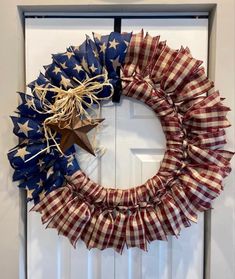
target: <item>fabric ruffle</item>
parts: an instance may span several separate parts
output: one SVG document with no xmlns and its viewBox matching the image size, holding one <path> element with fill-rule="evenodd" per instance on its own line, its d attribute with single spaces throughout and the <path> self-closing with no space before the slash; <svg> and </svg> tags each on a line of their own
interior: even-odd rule
<svg viewBox="0 0 235 279">
<path fill-rule="evenodd" d="M 66 158 L 60 154 L 54 145 L 54 142 L 48 142 L 51 145 L 49 153 L 46 149 L 47 148 L 43 126 L 43 121 L 50 116 L 45 110 L 45 104 L 41 102 L 37 87 L 44 88 L 48 90 L 46 94 L 46 104 L 53 104 L 55 94 L 49 90 L 55 86 L 60 87 L 65 90 L 76 87 L 86 79 L 96 77 L 97 75 L 107 73 L 110 82 L 114 88 L 114 92 L 113 101 L 117 101 L 120 97 L 120 78 L 118 69 L 124 63 L 127 47 L 130 41 L 131 33 L 120 34 L 113 32 L 108 35 L 93 34 L 93 40 L 87 36 L 85 41 L 79 46 L 70 46 L 65 52 L 52 55 L 52 64 L 44 66 L 45 74 L 41 73 L 35 81 L 31 82 L 28 86 L 31 90 L 31 95 L 20 92 L 19 95 L 21 103 L 17 108 L 17 116 L 11 117 L 14 126 L 13 131 L 16 136 L 19 137 L 19 145 L 8 152 L 8 158 L 12 167 L 15 169 L 13 176 L 13 180 L 22 180 L 19 186 L 26 189 L 28 194 L 28 201 L 33 200 L 35 204 L 40 201 L 45 195 L 56 188 L 63 186 L 65 183 L 64 175 L 71 175 L 80 169 L 79 165 L 75 157 L 75 149 L 73 147 L 66 151 Z M 111 95 L 110 86 L 103 86 L 102 90 L 96 96 L 103 99 Z M 89 104 L 90 99 L 84 96 L 84 101 Z M 102 84 L 104 78 L 99 76 L 98 81 Z M 53 176 L 53 179 L 48 180 L 48 176 Z M 57 141 L 60 136 L 58 135 Z"/>
<path fill-rule="evenodd" d="M 88 249 L 97 248 L 102 250 L 112 246 L 118 253 L 122 253 L 124 247 L 137 247 L 147 251 L 147 243 L 156 240 L 166 240 L 169 235 L 178 236 L 182 228 L 190 226 L 191 222 L 197 222 L 198 212 L 212 208 L 212 202 L 223 190 L 222 181 L 231 172 L 230 161 L 234 153 L 222 149 L 226 143 L 225 130 L 230 124 L 227 119 L 228 107 L 224 106 L 219 92 L 215 90 L 213 82 L 207 78 L 201 61 L 193 58 L 188 48 L 181 47 L 178 51 L 171 49 L 159 36 L 153 37 L 142 32 L 136 34 L 125 34 L 112 33 L 106 36 L 94 34 L 94 42 L 88 38 L 80 47 L 70 47 L 66 53 L 54 55 L 52 64 L 47 67 L 45 77 L 41 74 L 35 83 L 50 87 L 51 83 L 64 86 L 53 69 L 55 65 L 61 70 L 64 80 L 68 78 L 67 88 L 76 86 L 75 81 L 71 77 L 74 69 L 82 68 L 76 75 L 76 79 L 82 80 L 87 76 L 101 73 L 105 67 L 114 86 L 121 80 L 122 85 L 122 95 L 142 101 L 152 109 L 161 122 L 166 139 L 166 151 L 159 170 L 154 176 L 141 185 L 127 189 L 106 188 L 92 181 L 78 166 L 67 174 L 65 167 L 62 173 L 66 178 L 61 185 L 48 192 L 31 210 L 42 214 L 42 221 L 49 228 L 55 228 L 59 234 L 66 236 L 74 247 L 79 239 L 84 241 Z M 11 154 L 10 160 L 16 171 L 26 169 L 25 175 L 34 174 L 29 165 L 21 162 L 22 158 L 12 159 L 17 154 L 22 154 L 21 148 L 27 147 L 26 151 L 30 152 L 29 145 L 22 143 Z M 26 137 L 24 127 L 14 129 L 15 134 L 32 142 L 33 147 L 40 139 L 40 133 L 29 129 Z M 23 125 L 27 120 L 30 128 L 37 125 L 31 111 L 22 109 L 21 104 L 19 118 L 12 121 Z M 113 47 L 117 41 L 120 47 L 114 52 L 107 47 L 112 42 Z M 55 167 L 50 162 L 56 162 L 53 156 L 54 161 L 48 160 L 48 167 Z M 117 67 L 121 66 L 121 79 L 118 75 Z M 71 64 L 65 64 L 69 55 Z M 23 152 L 25 158 L 30 155 Z M 59 163 L 63 158 L 56 158 Z M 35 101 L 38 96 L 34 95 Z M 96 71 L 91 73 L 95 67 Z"/>
</svg>

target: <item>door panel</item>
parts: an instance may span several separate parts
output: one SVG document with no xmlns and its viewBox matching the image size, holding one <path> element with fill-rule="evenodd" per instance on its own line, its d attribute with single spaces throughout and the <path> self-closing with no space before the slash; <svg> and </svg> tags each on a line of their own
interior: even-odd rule
<svg viewBox="0 0 235 279">
<path fill-rule="evenodd" d="M 203 261 L 203 215 L 200 216 L 198 224 L 184 230 L 178 240 L 171 237 L 168 242 L 155 241 L 149 245 L 147 253 L 134 248 L 124 251 L 122 256 L 110 249 L 104 251 L 94 250 L 88 251 L 83 244 L 79 242 L 75 251 L 66 239 L 58 236 L 54 230 L 45 230 L 40 223 L 40 215 L 31 212 L 28 216 L 28 279 L 54 278 L 63 279 L 77 278 L 82 279 L 141 279 L 202 279 Z M 164 153 L 165 145 L 164 135 L 159 121 L 150 109 L 138 101 L 123 97 L 120 104 L 115 105 L 109 102 L 102 105 L 101 116 L 106 119 L 93 143 L 101 149 L 100 155 L 97 159 L 82 151 L 78 155 L 79 162 L 83 170 L 92 178 L 103 185 L 126 188 L 140 184 L 157 172 Z M 26 19 L 26 77 L 28 83 L 37 76 L 42 66 L 50 63 L 50 54 L 62 51 L 71 44 L 78 45 L 83 42 L 86 34 L 90 35 L 92 31 L 105 34 L 113 31 L 113 19 L 74 19 Z M 179 48 L 181 44 L 190 48 L 194 57 L 201 59 L 207 64 L 207 19 L 122 19 L 122 31 L 131 31 L 138 32 L 143 28 L 152 35 L 160 34 L 163 40 L 167 39 L 169 46 L 175 48 Z"/>
<path fill-rule="evenodd" d="M 125 174 L 130 182 L 129 186 L 140 184 L 155 173 L 158 168 L 164 153 L 165 142 L 160 123 L 146 106 L 132 100 L 125 100 L 125 104 L 117 107 L 117 130 L 116 134 L 117 150 L 125 150 L 125 152 L 116 152 L 116 160 L 119 162 L 126 161 L 130 167 L 126 169 Z M 197 279 L 202 278 L 203 268 L 203 214 L 200 214 L 198 224 L 194 224 L 181 232 L 181 236 L 177 239 L 174 237 L 170 238 L 168 242 L 162 242 L 152 243 L 148 254 L 142 252 L 136 249 L 134 256 L 138 262 L 142 262 L 142 271 L 138 270 L 138 275 L 129 278 L 170 278 L 177 279 L 188 278 Z M 162 40 L 167 40 L 168 45 L 173 48 L 178 49 L 181 45 L 189 47 L 194 57 L 204 61 L 204 67 L 207 67 L 208 27 L 208 20 L 206 19 L 138 19 L 122 19 L 122 31 L 130 31 L 139 32 L 142 28 L 147 31 L 152 35 L 160 35 Z M 118 163 L 116 172 L 119 186 L 124 182 L 123 170 Z M 155 267 L 155 271 L 148 273 L 148 269 L 146 269 L 146 261 L 150 267 Z M 128 140 L 124 135 L 128 133 Z M 130 254 L 132 252 L 126 251 Z"/>
<path fill-rule="evenodd" d="M 102 278 L 106 279 L 109 276 L 113 277 L 111 270 L 113 256 L 109 258 L 109 250 L 102 253 L 99 251 L 88 251 L 83 243 L 79 244 L 75 251 L 65 238 L 58 236 L 54 230 L 45 230 L 41 224 L 39 215 L 35 214 L 28 214 L 28 278 L 33 279 L 49 278 L 68 279 L 77 278 L 79 273 L 79 278 Z M 43 65 L 48 65 L 51 61 L 51 54 L 64 51 L 69 45 L 79 45 L 85 40 L 85 34 L 92 35 L 93 30 L 98 33 L 107 34 L 113 31 L 114 19 L 26 19 L 26 77 L 27 83 L 35 79 Z M 92 156 L 83 153 L 78 155 L 83 168 L 94 180 L 98 181 L 98 177 L 104 177 L 114 185 L 114 177 L 113 172 L 108 172 L 105 177 L 99 173 L 99 160 L 94 160 Z M 113 121 L 114 109 L 110 107 L 108 117 L 106 117 L 106 124 L 110 129 L 103 128 L 101 138 L 104 134 L 106 140 L 104 144 L 108 150 L 107 154 L 102 159 L 106 165 L 114 169 L 111 163 L 106 161 L 109 153 L 113 156 L 114 152 L 114 128 Z M 107 263 L 109 266 L 109 273 L 105 272 Z"/>
</svg>

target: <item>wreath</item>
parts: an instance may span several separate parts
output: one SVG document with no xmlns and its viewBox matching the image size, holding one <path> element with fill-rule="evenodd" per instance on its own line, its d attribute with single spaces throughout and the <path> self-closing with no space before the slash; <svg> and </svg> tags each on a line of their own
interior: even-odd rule
<svg viewBox="0 0 235 279">
<path fill-rule="evenodd" d="M 9 161 L 14 169 L 13 180 L 20 180 L 19 187 L 27 190 L 29 200 L 35 203 L 31 210 L 41 213 L 42 224 L 47 223 L 47 228 L 55 228 L 60 235 L 66 236 L 75 248 L 78 238 L 84 241 L 88 249 L 95 248 L 104 249 L 110 247 L 121 253 L 125 247 L 138 247 L 147 251 L 147 243 L 156 240 L 166 240 L 169 235 L 179 236 L 181 228 L 190 226 L 191 222 L 197 222 L 197 213 L 211 208 L 212 200 L 218 196 L 223 189 L 222 180 L 231 172 L 230 163 L 233 153 L 222 149 L 225 142 L 225 128 L 230 125 L 226 117 L 229 108 L 223 105 L 219 92 L 215 90 L 213 82 L 207 78 L 201 61 L 193 58 L 188 48 L 172 49 L 159 36 L 151 37 L 148 33 L 144 36 L 143 30 L 138 34 L 113 32 L 108 35 L 93 34 L 93 40 L 89 37 L 79 46 L 71 46 L 63 53 L 52 55 L 52 63 L 45 67 L 45 73 L 39 75 L 37 79 L 28 85 L 30 93 L 19 93 L 21 103 L 18 107 L 17 116 L 12 116 L 14 127 L 13 133 L 19 137 L 19 144 L 8 152 Z M 160 120 L 166 139 L 166 150 L 158 172 L 142 185 L 124 190 L 104 187 L 91 180 L 80 168 L 75 155 L 76 151 L 75 146 L 95 155 L 96 151 L 90 143 L 87 133 L 102 122 L 97 113 L 102 101 L 111 99 L 118 103 L 122 95 L 142 101 L 153 110 Z"/>
</svg>

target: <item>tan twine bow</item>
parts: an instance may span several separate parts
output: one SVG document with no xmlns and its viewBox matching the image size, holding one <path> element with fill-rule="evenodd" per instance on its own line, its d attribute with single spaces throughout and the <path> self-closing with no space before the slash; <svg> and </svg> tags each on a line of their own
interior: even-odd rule
<svg viewBox="0 0 235 279">
<path fill-rule="evenodd" d="M 44 120 L 43 125 L 44 132 L 47 143 L 47 147 L 28 159 L 28 161 L 34 158 L 45 151 L 49 151 L 51 147 L 57 147 L 61 154 L 65 156 L 55 138 L 56 136 L 56 132 L 53 132 L 48 125 L 51 124 L 58 124 L 59 128 L 63 129 L 67 127 L 71 124 L 72 118 L 75 112 L 76 117 L 86 118 L 91 122 L 92 118 L 91 114 L 93 113 L 97 116 L 100 111 L 100 105 L 99 101 L 109 100 L 112 96 L 114 91 L 113 87 L 108 78 L 107 71 L 105 73 L 88 78 L 81 82 L 75 78 L 73 79 L 79 84 L 77 87 L 66 90 L 56 86 L 52 85 L 49 87 L 36 86 L 34 90 L 37 94 L 41 104 L 43 111 L 39 111 L 36 107 L 35 102 L 32 102 L 31 107 L 37 112 L 41 114 L 50 114 L 50 116 Z M 97 95 L 103 90 L 104 86 L 109 86 L 111 89 L 111 94 L 107 97 L 98 97 Z M 55 100 L 53 104 L 48 101 L 46 96 L 48 92 L 55 92 L 54 100 Z M 97 79 L 102 78 L 105 80 L 102 83 Z M 51 146 L 49 142 L 51 140 L 55 143 Z M 98 105 L 98 109 L 94 109 L 94 105 Z M 61 123 L 67 123 L 61 127 Z M 86 97 L 88 101 L 84 100 Z M 85 110 L 84 105 L 86 108 Z"/>
</svg>

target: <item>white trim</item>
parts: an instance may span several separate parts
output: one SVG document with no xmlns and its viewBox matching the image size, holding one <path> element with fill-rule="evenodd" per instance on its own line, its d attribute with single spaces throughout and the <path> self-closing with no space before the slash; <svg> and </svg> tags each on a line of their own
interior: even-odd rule
<svg viewBox="0 0 235 279">
<path fill-rule="evenodd" d="M 36 16 L 34 17 L 40 16 L 40 17 L 44 16 L 51 17 L 49 16 L 58 17 L 62 17 L 66 16 L 71 17 L 77 16 L 78 17 L 82 16 L 83 17 L 95 17 L 99 16 L 100 17 L 105 16 L 116 17 L 114 16 L 133 17 L 137 17 L 135 16 L 142 17 L 156 17 L 161 16 L 165 17 L 176 16 L 196 16 L 194 17 L 201 16 L 209 16 L 209 12 L 25 12 L 24 15 L 25 17 L 30 16 Z"/>
</svg>

